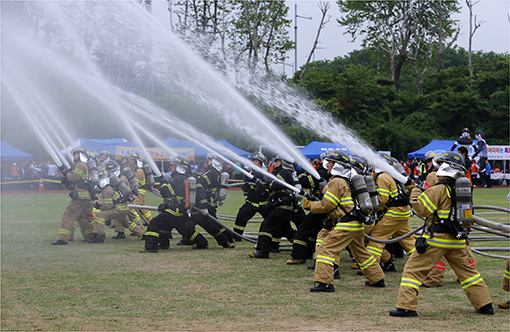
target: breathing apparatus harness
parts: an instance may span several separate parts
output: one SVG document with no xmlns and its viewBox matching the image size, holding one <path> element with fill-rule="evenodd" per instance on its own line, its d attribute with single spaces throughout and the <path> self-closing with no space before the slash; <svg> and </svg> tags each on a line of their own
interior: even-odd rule
<svg viewBox="0 0 510 332">
<path fill-rule="evenodd" d="M 385 209 L 379 212 L 379 207 L 375 208 L 374 214 L 375 222 L 378 222 L 384 216 L 388 209 L 388 207 L 399 207 L 411 205 L 410 200 L 409 193 L 401 183 L 392 177 L 391 178 L 395 181 L 397 188 L 398 193 L 396 197 L 392 198 L 390 195 L 389 200 L 385 205 Z M 385 172 L 377 173 L 375 180 L 382 174 Z M 373 193 L 370 194 L 373 195 Z"/>
<path fill-rule="evenodd" d="M 434 238 L 434 232 L 441 233 L 446 233 L 454 235 L 458 239 L 467 239 L 473 219 L 472 216 L 472 206 L 471 185 L 470 180 L 464 177 L 456 180 L 444 179 L 435 184 L 434 186 L 443 185 L 446 191 L 449 195 L 451 199 L 451 208 L 447 218 L 440 218 L 436 210 L 432 216 L 432 222 L 430 226 L 427 226 L 427 221 L 425 221 L 425 232 L 429 232 L 430 238 Z M 424 253 L 428 245 L 424 237 L 418 237 L 415 245 L 417 250 L 420 254 Z"/>
<path fill-rule="evenodd" d="M 330 178 L 341 178 L 348 184 L 354 204 L 354 208 L 348 212 L 342 205 L 338 204 L 338 206 L 345 214 L 341 219 L 335 220 L 328 217 L 323 221 L 323 227 L 329 230 L 333 229 L 336 223 L 341 222 L 345 222 L 358 221 L 368 225 L 372 224 L 374 221 L 371 215 L 373 208 L 369 193 L 363 176 L 357 175 L 353 176 L 353 178 L 356 183 L 354 186 L 352 181 L 344 177 L 337 176 L 333 176 Z M 360 200 L 364 202 L 360 205 Z"/>
<path fill-rule="evenodd" d="M 134 201 L 134 197 L 132 196 L 133 192 L 127 185 L 127 184 L 114 174 L 113 174 L 109 176 L 109 182 L 113 189 L 119 194 L 119 198 L 117 198 L 114 202 L 114 204 L 121 204 Z"/>
<path fill-rule="evenodd" d="M 87 190 L 91 196 L 91 200 L 97 200 L 98 196 L 97 184 L 96 180 L 97 170 L 96 166 L 94 170 L 95 161 L 90 157 L 89 161 L 93 161 L 90 166 L 88 161 L 83 163 L 86 165 L 89 174 L 89 178 L 85 179 L 81 178 L 79 182 L 73 185 L 67 179 L 67 173 L 72 172 L 69 170 L 63 167 L 61 170 L 65 178 L 61 181 L 70 192 L 69 195 L 71 199 L 77 199 L 79 196 L 78 192 L 75 189 L 77 188 Z M 76 166 L 72 171 L 73 173 L 76 168 Z M 66 169 L 64 172 L 62 169 Z M 94 173 L 91 172 L 94 171 Z"/>
</svg>

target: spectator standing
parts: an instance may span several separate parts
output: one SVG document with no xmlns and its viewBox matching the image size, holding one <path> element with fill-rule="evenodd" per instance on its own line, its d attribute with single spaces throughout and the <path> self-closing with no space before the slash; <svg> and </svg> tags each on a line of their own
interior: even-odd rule
<svg viewBox="0 0 510 332">
<path fill-rule="evenodd" d="M 490 180 L 491 174 L 491 166 L 488 160 L 486 160 L 485 169 L 485 183 L 484 187 L 492 188 L 491 187 L 491 178 Z"/>
<path fill-rule="evenodd" d="M 487 146 L 484 137 L 485 136 L 483 132 L 484 131 L 478 130 L 475 133 L 475 137 L 477 140 L 477 144 L 475 148 L 475 152 L 471 158 L 475 158 L 478 154 L 480 158 L 479 162 L 480 168 L 483 168 L 486 162 L 488 156 L 487 151 Z"/>
<path fill-rule="evenodd" d="M 479 172 L 479 167 L 475 160 L 473 160 L 475 159 L 471 160 L 471 164 L 470 168 L 472 184 L 475 186 L 479 184 L 480 182 L 479 177 L 480 179 Z"/>
<path fill-rule="evenodd" d="M 462 146 L 458 148 L 457 152 L 458 152 L 463 156 L 465 160 L 464 167 L 465 167 L 467 171 L 465 175 L 471 182 L 472 184 L 473 182 L 471 176 L 471 169 L 470 164 L 471 164 L 470 160 L 468 156 L 468 150 L 466 147 Z"/>
<path fill-rule="evenodd" d="M 58 168 L 55 163 L 50 161 L 47 165 L 47 175 L 48 179 L 52 180 L 56 180 L 58 172 Z M 54 189 L 56 184 L 52 183 L 50 188 Z"/>
</svg>

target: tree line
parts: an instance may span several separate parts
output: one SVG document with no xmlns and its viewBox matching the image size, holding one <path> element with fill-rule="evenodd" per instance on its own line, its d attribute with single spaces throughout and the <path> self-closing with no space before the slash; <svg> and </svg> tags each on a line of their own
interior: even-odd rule
<svg viewBox="0 0 510 332">
<path fill-rule="evenodd" d="M 388 0 L 372 1 L 337 0 L 336 4 L 341 14 L 336 21 L 345 28 L 352 38 L 361 40 L 361 49 L 333 60 L 307 62 L 288 82 L 307 92 L 321 108 L 355 131 L 376 149 L 390 150 L 400 158 L 428 143 L 431 139 L 457 139 L 462 128 L 468 127 L 473 131 L 480 129 L 485 132 L 489 144 L 509 144 L 509 55 L 471 50 L 472 38 L 478 28 L 483 28 L 483 21 L 476 20 L 476 1 L 465 0 L 470 15 L 469 46 L 468 50 L 454 46 L 460 31 L 460 24 L 451 17 L 460 11 L 460 1 L 421 1 L 417 0 L 395 1 Z M 195 46 L 200 42 L 202 55 L 212 63 L 219 57 L 226 57 L 233 53 L 234 61 L 254 69 L 261 67 L 270 75 L 275 75 L 270 64 L 280 63 L 295 45 L 289 38 L 290 22 L 286 17 L 289 10 L 284 1 L 172 1 L 172 28 Z M 265 111 L 299 146 L 320 138 L 319 134 L 311 132 L 269 109 Z M 317 30 L 319 36 L 329 6 L 324 2 L 318 2 L 324 17 Z"/>
</svg>

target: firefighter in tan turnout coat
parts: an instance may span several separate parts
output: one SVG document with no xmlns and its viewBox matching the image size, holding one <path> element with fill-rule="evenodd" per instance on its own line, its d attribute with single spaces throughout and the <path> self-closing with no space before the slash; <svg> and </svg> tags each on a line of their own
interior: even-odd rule
<svg viewBox="0 0 510 332">
<path fill-rule="evenodd" d="M 458 231 L 456 218 L 450 218 L 451 214 L 458 215 L 451 209 L 459 209 L 452 203 L 454 199 L 456 180 L 465 176 L 464 159 L 459 153 L 450 152 L 437 172 L 439 182 L 431 188 L 423 192 L 417 188 L 413 188 L 411 195 L 411 200 L 413 208 L 419 216 L 427 218 L 427 226 L 423 236 L 416 241 L 416 249 L 411 255 L 404 268 L 396 304 L 397 309 L 389 311 L 390 316 L 405 317 L 417 316 L 418 293 L 421 285 L 426 276 L 434 267 L 439 260 L 444 256 L 456 274 L 465 293 L 475 309 L 480 313 L 493 315 L 492 301 L 488 288 L 477 269 L 468 263 L 469 259 L 465 251 L 466 239 L 457 237 Z"/>
<path fill-rule="evenodd" d="M 335 263 L 338 259 L 340 252 L 349 245 L 353 255 L 367 279 L 366 286 L 385 287 L 384 280 L 384 273 L 374 257 L 368 251 L 364 245 L 364 224 L 349 214 L 354 208 L 354 202 L 349 183 L 351 172 L 350 159 L 343 151 L 327 155 L 328 165 L 328 171 L 331 175 L 327 189 L 321 201 L 305 201 L 305 209 L 309 209 L 313 213 L 327 213 L 332 227 L 323 240 L 322 244 L 317 248 L 316 263 L 314 278 L 316 285 L 309 290 L 313 292 L 334 292 L 333 280 Z"/>
</svg>

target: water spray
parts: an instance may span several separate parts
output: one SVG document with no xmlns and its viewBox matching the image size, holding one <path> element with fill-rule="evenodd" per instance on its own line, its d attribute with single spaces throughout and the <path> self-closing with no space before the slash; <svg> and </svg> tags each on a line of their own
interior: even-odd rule
<svg viewBox="0 0 510 332">
<path fill-rule="evenodd" d="M 29 115 L 25 108 L 26 106 L 24 102 L 14 93 L 10 87 L 6 85 L 6 87 L 12 96 L 18 104 L 39 138 L 45 149 L 48 153 L 57 166 L 60 167 L 63 165 L 67 168 L 71 168 L 69 164 L 65 159 L 66 158 L 60 159 L 58 156 L 56 151 L 49 140 L 46 133 L 41 130 L 35 122 L 33 118 Z"/>
</svg>

